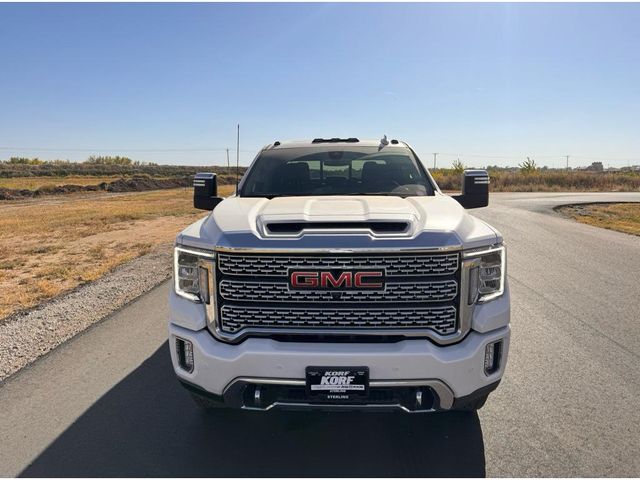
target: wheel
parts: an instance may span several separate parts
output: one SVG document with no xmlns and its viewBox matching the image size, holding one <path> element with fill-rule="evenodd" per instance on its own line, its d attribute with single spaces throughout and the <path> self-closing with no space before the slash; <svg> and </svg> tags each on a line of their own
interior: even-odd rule
<svg viewBox="0 0 640 480">
<path fill-rule="evenodd" d="M 219 409 L 226 408 L 225 403 L 217 401 L 208 397 L 200 395 L 196 393 L 190 392 L 190 394 L 194 402 L 201 408 L 205 410 Z"/>
</svg>

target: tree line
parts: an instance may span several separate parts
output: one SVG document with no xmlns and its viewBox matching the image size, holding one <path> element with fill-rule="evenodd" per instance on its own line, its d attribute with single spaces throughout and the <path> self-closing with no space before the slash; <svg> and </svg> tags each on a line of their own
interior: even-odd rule
<svg viewBox="0 0 640 480">
<path fill-rule="evenodd" d="M 81 163 L 93 165 L 108 165 L 131 166 L 157 166 L 158 164 L 154 162 L 143 162 L 132 159 L 128 157 L 116 155 L 117 156 L 98 156 L 92 155 L 82 162 L 72 162 L 68 160 L 42 160 L 38 158 L 18 157 L 12 157 L 6 161 L 0 161 L 2 163 L 17 165 L 68 165 L 74 163 Z"/>
</svg>

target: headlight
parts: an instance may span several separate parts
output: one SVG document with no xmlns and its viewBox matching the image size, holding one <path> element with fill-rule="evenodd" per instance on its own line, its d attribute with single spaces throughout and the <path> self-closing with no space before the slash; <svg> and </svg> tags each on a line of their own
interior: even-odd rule
<svg viewBox="0 0 640 480">
<path fill-rule="evenodd" d="M 182 247 L 175 247 L 174 252 L 174 286 L 176 294 L 195 302 L 200 302 L 209 303 L 209 271 L 206 266 L 207 261 L 211 262 L 214 258 L 214 253 Z"/>
<path fill-rule="evenodd" d="M 471 261 L 471 267 L 469 271 L 469 288 L 468 303 L 485 302 L 496 298 L 502 295 L 504 291 L 506 272 L 506 253 L 504 245 L 496 246 L 472 251 L 464 252 L 463 256 L 466 261 Z"/>
</svg>

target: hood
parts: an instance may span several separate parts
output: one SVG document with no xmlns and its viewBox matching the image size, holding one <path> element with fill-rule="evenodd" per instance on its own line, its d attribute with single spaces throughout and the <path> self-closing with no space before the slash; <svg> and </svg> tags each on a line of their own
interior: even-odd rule
<svg viewBox="0 0 640 480">
<path fill-rule="evenodd" d="M 415 197 L 373 196 L 281 197 L 271 199 L 240 197 L 232 197 L 221 202 L 207 218 L 187 228 L 182 234 L 186 243 L 200 243 L 197 239 L 214 245 L 245 246 L 236 244 L 239 238 L 250 239 L 251 247 L 267 242 L 273 247 L 294 245 L 305 248 L 312 244 L 324 245 L 329 237 L 332 245 L 344 245 L 361 244 L 353 237 L 360 237 L 369 247 L 373 244 L 380 247 L 402 245 L 412 248 L 419 248 L 427 238 L 430 246 L 473 248 L 502 241 L 496 231 L 480 220 L 468 214 L 459 203 L 447 195 L 438 194 L 434 196 Z M 319 230 L 295 231 L 310 225 L 318 226 Z M 270 230 L 274 224 L 285 224 L 276 232 Z M 381 228 L 368 231 L 362 227 L 367 225 Z"/>
</svg>

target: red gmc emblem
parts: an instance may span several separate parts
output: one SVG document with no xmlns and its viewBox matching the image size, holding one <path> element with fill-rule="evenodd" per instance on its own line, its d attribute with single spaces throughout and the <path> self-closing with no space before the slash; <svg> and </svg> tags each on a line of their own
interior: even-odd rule
<svg viewBox="0 0 640 480">
<path fill-rule="evenodd" d="M 338 290 L 361 289 L 384 289 L 384 272 L 379 270 L 365 270 L 361 271 L 351 270 L 336 271 L 322 270 L 313 270 L 297 271 L 289 270 L 289 284 L 292 289 Z"/>
</svg>

